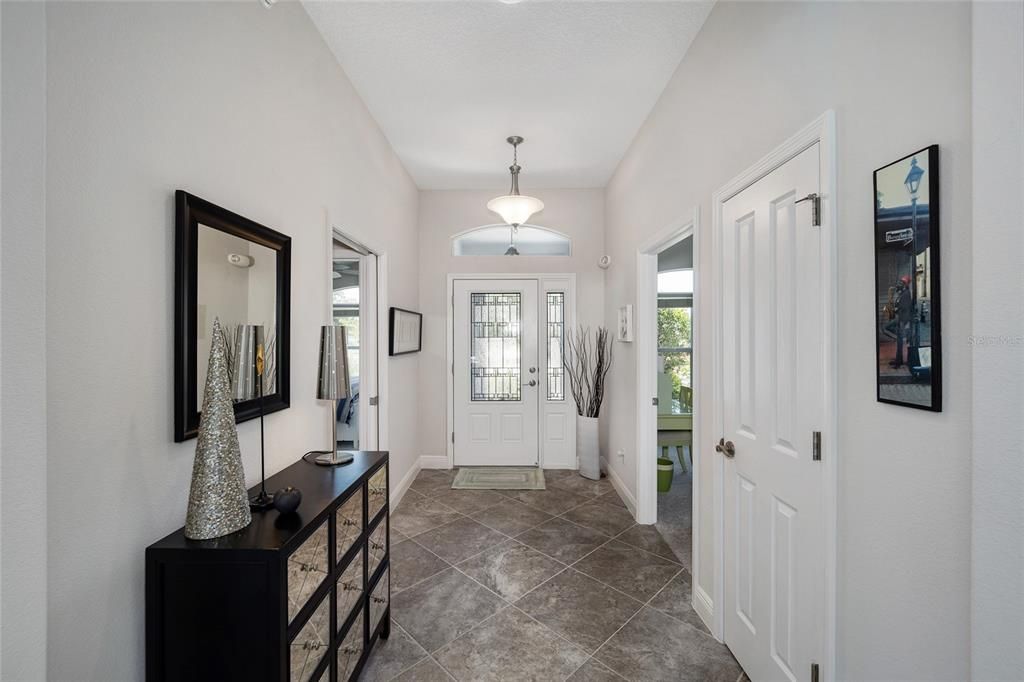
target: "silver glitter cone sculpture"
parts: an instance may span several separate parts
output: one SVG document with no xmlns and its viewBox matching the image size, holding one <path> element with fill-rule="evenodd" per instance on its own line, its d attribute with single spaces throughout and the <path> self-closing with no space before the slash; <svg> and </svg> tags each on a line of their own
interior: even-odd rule
<svg viewBox="0 0 1024 682">
<path fill-rule="evenodd" d="M 201 413 L 184 534 L 189 539 L 204 540 L 227 535 L 247 526 L 251 521 L 251 517 L 236 427 L 228 368 L 226 340 L 218 319 L 214 319 L 212 334 L 212 345 Z"/>
</svg>

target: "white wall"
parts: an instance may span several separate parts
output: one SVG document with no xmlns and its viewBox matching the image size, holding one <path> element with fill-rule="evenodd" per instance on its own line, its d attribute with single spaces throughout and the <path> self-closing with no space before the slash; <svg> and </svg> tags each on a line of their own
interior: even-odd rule
<svg viewBox="0 0 1024 682">
<path fill-rule="evenodd" d="M 48 105 L 46 277 L 49 547 L 49 677 L 56 680 L 138 680 L 143 678 L 143 548 L 183 523 L 195 442 L 172 443 L 173 191 L 184 189 L 292 236 L 292 407 L 266 418 L 268 473 L 274 473 L 330 439 L 331 405 L 314 400 L 315 368 L 319 328 L 329 317 L 327 220 L 369 244 L 382 245 L 390 257 L 389 302 L 406 308 L 417 306 L 417 190 L 299 3 L 281 3 L 268 10 L 259 3 L 72 3 L 48 5 Z M 416 423 L 417 358 L 390 363 L 391 425 Z M 390 440 L 393 473 L 399 480 L 418 455 L 413 429 L 396 428 Z M 258 420 L 238 426 L 248 484 L 256 482 L 259 471 Z"/>
<path fill-rule="evenodd" d="M 1020 2 L 980 2 L 973 5 L 973 177 L 974 199 L 972 227 L 973 279 L 973 343 L 972 544 L 971 678 L 977 680 L 1015 680 L 1024 674 L 1024 449 L 1024 275 L 1021 269 L 1024 258 L 1024 75 L 1024 5 Z"/>
<path fill-rule="evenodd" d="M 420 257 L 420 310 L 423 314 L 423 351 L 421 355 L 418 428 L 422 455 L 445 457 L 448 437 L 445 407 L 447 385 L 446 364 L 447 274 L 455 273 L 577 273 L 577 323 L 594 327 L 603 323 L 604 297 L 604 272 L 596 264 L 604 252 L 604 192 L 598 189 L 535 189 L 532 193 L 544 200 L 545 208 L 531 219 L 531 223 L 556 230 L 572 237 L 572 256 L 515 256 L 453 256 L 450 236 L 471 228 L 496 222 L 497 216 L 486 209 L 486 202 L 504 190 L 497 188 L 493 191 L 422 191 L 419 202 Z"/>
<path fill-rule="evenodd" d="M 45 316 L 46 299 L 45 224 L 46 41 L 45 10 L 41 3 L 0 3 L 2 30 L 2 103 L 0 107 L 2 163 L 2 236 L 0 240 L 0 449 L 0 577 L 0 679 L 13 681 L 46 679 L 46 562 L 47 496 Z"/>
<path fill-rule="evenodd" d="M 618 306 L 635 301 L 636 245 L 699 206 L 709 231 L 711 193 L 831 107 L 838 116 L 839 392 L 839 573 L 838 680 L 965 679 L 969 672 L 971 354 L 965 340 L 970 331 L 971 250 L 970 6 L 963 3 L 719 3 L 713 11 L 606 189 L 607 248 L 615 262 L 607 272 L 606 320 L 613 321 Z M 875 402 L 873 289 L 872 170 L 930 143 L 940 144 L 944 353 L 944 413 L 934 414 Z M 628 485 L 635 488 L 635 353 L 622 346 L 608 389 L 610 403 L 604 417 L 606 455 L 623 447 L 627 458 L 609 457 L 610 465 Z M 713 595 L 710 547 L 703 548 L 701 569 L 702 589 Z M 714 434 L 707 427 L 697 450 L 709 474 Z M 711 500 L 701 512 L 701 535 L 711 539 Z M 704 348 L 711 348 L 706 316 L 695 325 Z M 699 262 L 709 262 L 711 239 L 700 239 Z M 712 272 L 703 269 L 701 284 L 707 292 Z M 696 389 L 710 397 L 709 380 Z"/>
</svg>

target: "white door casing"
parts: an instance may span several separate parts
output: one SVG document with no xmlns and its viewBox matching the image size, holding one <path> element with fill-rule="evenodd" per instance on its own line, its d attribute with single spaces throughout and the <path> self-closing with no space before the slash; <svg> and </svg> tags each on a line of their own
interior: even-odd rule
<svg viewBox="0 0 1024 682">
<path fill-rule="evenodd" d="M 453 296 L 454 462 L 456 466 L 531 466 L 539 463 L 538 401 L 542 383 L 538 358 L 538 282 L 534 279 L 504 280 L 456 280 L 453 284 Z"/>
<path fill-rule="evenodd" d="M 720 300 L 720 422 L 724 439 L 734 444 L 735 457 L 724 459 L 723 518 L 724 639 L 752 679 L 808 679 L 812 663 L 822 660 L 825 642 L 825 518 L 823 514 L 823 468 L 812 457 L 813 432 L 826 429 L 828 405 L 821 228 L 812 226 L 812 201 L 796 202 L 809 194 L 821 194 L 820 146 L 817 142 L 723 203 L 719 236 Z"/>
<path fill-rule="evenodd" d="M 379 379 L 377 370 L 379 351 L 378 344 L 377 321 L 379 305 L 378 294 L 378 258 L 376 254 L 371 253 L 360 256 L 360 346 L 363 350 L 360 360 L 361 369 L 360 388 L 361 398 L 359 408 L 359 431 L 362 441 L 361 448 L 369 450 L 379 448 L 379 398 L 378 391 Z"/>
</svg>

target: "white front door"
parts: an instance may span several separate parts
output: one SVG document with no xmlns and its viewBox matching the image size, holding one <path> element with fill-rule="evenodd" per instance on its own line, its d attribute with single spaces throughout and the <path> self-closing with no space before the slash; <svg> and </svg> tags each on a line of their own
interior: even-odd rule
<svg viewBox="0 0 1024 682">
<path fill-rule="evenodd" d="M 812 663 L 822 660 L 824 624 L 824 527 L 821 492 L 824 482 L 820 462 L 813 460 L 813 434 L 824 427 L 826 404 L 821 229 L 812 225 L 812 201 L 799 201 L 803 196 L 820 193 L 819 148 L 817 143 L 724 203 L 721 243 L 722 321 L 721 354 L 722 386 L 721 422 L 724 438 L 736 453 L 724 459 L 724 639 L 752 680 L 809 680 Z"/>
<path fill-rule="evenodd" d="M 454 322 L 454 462 L 456 466 L 513 466 L 536 465 L 539 460 L 538 417 L 538 398 L 540 382 L 538 355 L 538 280 L 455 280 L 453 290 Z"/>
</svg>

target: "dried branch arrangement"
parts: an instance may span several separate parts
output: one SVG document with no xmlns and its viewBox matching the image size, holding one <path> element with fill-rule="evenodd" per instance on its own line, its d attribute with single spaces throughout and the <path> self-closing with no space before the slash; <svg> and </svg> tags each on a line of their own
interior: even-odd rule
<svg viewBox="0 0 1024 682">
<path fill-rule="evenodd" d="M 595 418 L 599 416 L 605 389 L 605 380 L 612 363 L 612 339 L 607 329 L 599 326 L 593 334 L 590 329 L 581 327 L 566 335 L 567 351 L 563 360 L 570 387 L 580 416 Z"/>
</svg>

